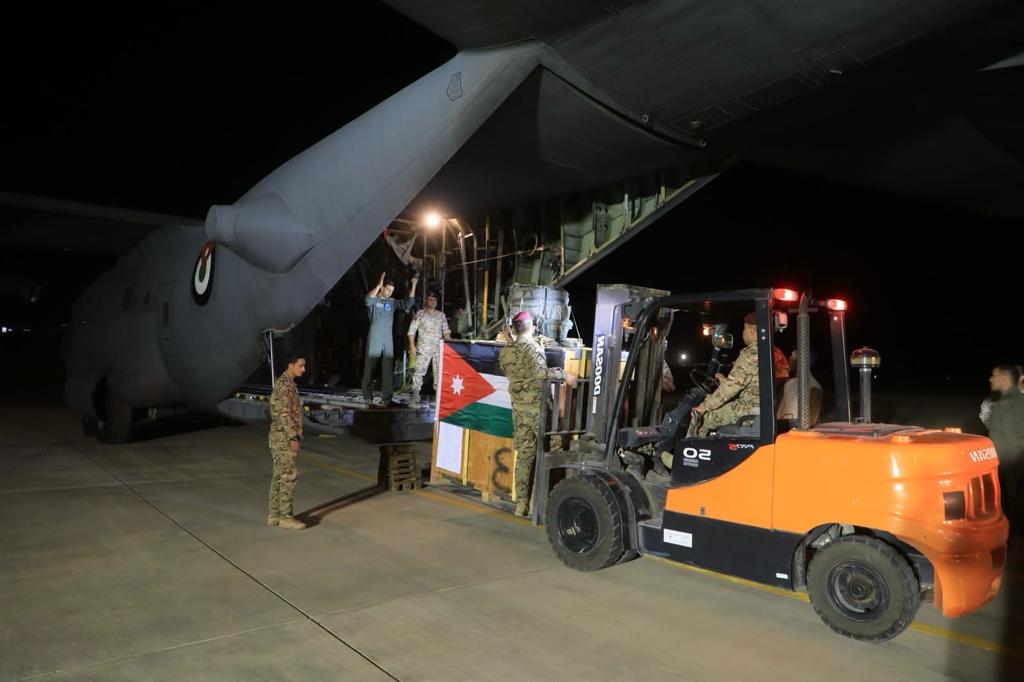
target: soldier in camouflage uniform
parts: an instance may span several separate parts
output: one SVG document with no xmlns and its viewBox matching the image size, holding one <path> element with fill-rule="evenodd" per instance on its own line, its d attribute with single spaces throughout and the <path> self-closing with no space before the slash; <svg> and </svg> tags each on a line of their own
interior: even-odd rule
<svg viewBox="0 0 1024 682">
<path fill-rule="evenodd" d="M 691 433 L 696 428 L 696 435 L 701 438 L 722 425 L 735 423 L 743 416 L 760 414 L 756 316 L 751 312 L 744 319 L 743 341 L 746 345 L 739 354 L 728 377 L 723 377 L 718 388 L 693 410 L 704 417 L 698 427 L 696 418 L 691 423 Z"/>
<path fill-rule="evenodd" d="M 433 378 L 435 394 L 437 393 L 439 374 L 439 363 L 442 339 L 446 340 L 450 339 L 450 328 L 446 317 L 443 312 L 437 309 L 439 297 L 437 292 L 432 290 L 427 295 L 425 308 L 416 314 L 408 331 L 409 353 L 416 362 L 412 384 L 412 396 L 409 406 L 414 408 L 419 406 L 423 380 L 428 368 L 433 364 Z"/>
<path fill-rule="evenodd" d="M 544 351 L 534 337 L 533 319 L 529 312 L 521 311 L 513 319 L 513 330 L 516 335 L 515 341 L 499 353 L 499 364 L 508 381 L 514 431 L 513 436 L 516 459 L 514 476 L 516 497 L 516 516 L 526 516 L 529 510 L 530 494 L 537 448 L 542 382 L 546 379 L 565 380 L 571 385 L 575 384 L 575 376 L 565 374 L 561 368 L 547 368 Z"/>
<path fill-rule="evenodd" d="M 297 477 L 296 460 L 302 435 L 302 416 L 301 405 L 294 380 L 305 372 L 305 358 L 289 356 L 285 371 L 277 378 L 270 399 L 271 424 L 269 434 L 269 444 L 273 461 L 273 473 L 269 497 L 269 513 L 267 523 L 288 529 L 304 529 L 305 525 L 293 517 L 293 493 Z"/>
</svg>

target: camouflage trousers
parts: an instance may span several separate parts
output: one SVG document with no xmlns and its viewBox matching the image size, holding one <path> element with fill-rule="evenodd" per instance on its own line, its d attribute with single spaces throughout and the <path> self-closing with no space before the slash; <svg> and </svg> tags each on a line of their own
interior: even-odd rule
<svg viewBox="0 0 1024 682">
<path fill-rule="evenodd" d="M 534 474 L 534 468 L 536 459 L 540 412 L 538 398 L 537 402 L 523 406 L 513 403 L 512 408 L 513 432 L 513 439 L 516 456 L 516 460 L 514 476 L 514 484 L 517 502 L 529 503 Z"/>
<path fill-rule="evenodd" d="M 414 371 L 412 382 L 412 390 L 414 395 L 418 396 L 422 388 L 424 377 L 429 367 L 433 364 L 433 382 L 435 393 L 437 393 L 439 376 L 440 342 L 431 347 L 425 346 L 417 348 L 416 365 Z"/>
<path fill-rule="evenodd" d="M 724 425 L 737 423 L 742 417 L 753 414 L 757 414 L 760 410 L 734 402 L 727 403 L 718 409 L 706 412 L 695 433 L 696 437 L 703 437 L 712 431 Z M 692 433 L 696 420 L 690 424 Z"/>
<path fill-rule="evenodd" d="M 293 516 L 293 493 L 297 479 L 296 452 L 292 452 L 287 441 L 272 440 L 270 446 L 273 463 L 273 471 L 268 501 L 269 515 L 278 517 Z"/>
</svg>

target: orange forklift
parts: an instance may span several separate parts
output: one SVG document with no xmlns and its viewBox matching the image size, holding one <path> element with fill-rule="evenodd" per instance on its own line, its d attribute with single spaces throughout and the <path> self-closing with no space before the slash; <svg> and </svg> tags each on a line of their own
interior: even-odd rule
<svg viewBox="0 0 1024 682">
<path fill-rule="evenodd" d="M 854 364 L 862 367 L 861 416 L 852 416 L 845 327 L 846 304 L 780 288 L 677 296 L 629 285 L 599 286 L 590 374 L 574 387 L 548 383 L 553 409 L 543 407 L 534 491 L 533 521 L 544 524 L 554 552 L 569 567 L 588 572 L 644 555 L 656 556 L 808 594 L 816 613 L 834 632 L 860 640 L 881 643 L 909 627 L 921 602 L 930 600 L 948 618 L 970 613 L 992 600 L 999 590 L 1005 565 L 1008 524 L 1001 511 L 995 450 L 987 438 L 941 430 L 871 422 L 869 388 L 875 353 L 855 353 Z M 756 316 L 757 408 L 706 433 L 690 424 L 690 410 L 719 387 L 715 376 L 733 345 L 732 333 L 751 311 Z M 663 418 L 663 374 L 667 342 L 674 323 L 710 353 L 706 366 L 689 373 L 694 386 L 671 413 Z M 814 425 L 811 418 L 810 338 L 812 314 L 827 318 L 835 387 L 834 421 Z M 787 328 L 790 317 L 797 317 L 797 420 L 778 421 L 774 336 Z"/>
</svg>

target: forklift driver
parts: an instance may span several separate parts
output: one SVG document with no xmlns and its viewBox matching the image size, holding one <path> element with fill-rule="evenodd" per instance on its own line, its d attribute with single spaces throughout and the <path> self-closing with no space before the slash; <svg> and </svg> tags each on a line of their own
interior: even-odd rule
<svg viewBox="0 0 1024 682">
<path fill-rule="evenodd" d="M 749 415 L 758 415 L 760 411 L 759 390 L 756 317 L 754 313 L 748 313 L 744 319 L 744 327 L 742 336 L 745 346 L 739 354 L 729 375 L 722 380 L 718 388 L 699 405 L 694 408 L 688 436 L 704 437 L 721 426 L 738 422 L 743 417 Z"/>
<path fill-rule="evenodd" d="M 685 432 L 687 438 L 702 437 L 721 426 L 738 422 L 743 416 L 760 414 L 755 313 L 750 313 L 745 316 L 742 336 L 745 346 L 738 356 L 728 377 L 718 374 L 719 387 L 701 403 L 702 391 L 693 388 L 683 397 L 676 409 L 667 415 L 662 425 L 667 436 L 658 444 L 661 463 L 668 469 L 672 468 L 675 444 L 679 440 L 679 433 Z"/>
</svg>

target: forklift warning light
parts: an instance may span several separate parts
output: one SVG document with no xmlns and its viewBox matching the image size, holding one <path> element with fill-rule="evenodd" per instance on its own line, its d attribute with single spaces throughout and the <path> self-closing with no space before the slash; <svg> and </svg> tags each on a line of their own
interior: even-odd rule
<svg viewBox="0 0 1024 682">
<path fill-rule="evenodd" d="M 846 311 L 848 308 L 847 301 L 840 299 L 827 299 L 827 309 L 834 311 Z"/>
<path fill-rule="evenodd" d="M 798 296 L 797 292 L 789 289 L 778 288 L 773 291 L 774 298 L 781 301 L 790 302 L 794 302 L 798 301 Z"/>
</svg>

